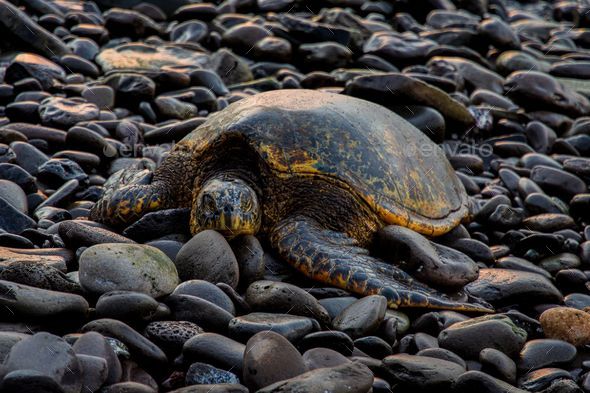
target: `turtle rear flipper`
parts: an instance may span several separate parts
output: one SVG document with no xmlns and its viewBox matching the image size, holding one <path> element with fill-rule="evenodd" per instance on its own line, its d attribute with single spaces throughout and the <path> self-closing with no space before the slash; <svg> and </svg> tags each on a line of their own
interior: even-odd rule
<svg viewBox="0 0 590 393">
<path fill-rule="evenodd" d="M 363 248 L 343 245 L 341 239 L 332 242 L 333 233 L 326 230 L 312 220 L 305 217 L 297 217 L 284 220 L 271 232 L 271 244 L 286 261 L 310 278 L 362 295 L 380 294 L 387 297 L 389 308 L 412 307 L 479 312 L 494 312 L 493 308 L 485 302 L 472 299 L 474 303 L 456 301 L 444 294 L 414 279 L 407 273 L 397 267 L 372 256 Z"/>
<path fill-rule="evenodd" d="M 122 227 L 134 222 L 150 211 L 161 209 L 163 204 L 163 194 L 154 184 L 150 184 L 152 179 L 152 173 L 147 170 L 135 170 L 125 169 L 113 174 L 105 184 L 105 191 L 101 199 L 92 208 L 89 218 L 95 221 L 103 223 L 117 228 Z"/>
</svg>

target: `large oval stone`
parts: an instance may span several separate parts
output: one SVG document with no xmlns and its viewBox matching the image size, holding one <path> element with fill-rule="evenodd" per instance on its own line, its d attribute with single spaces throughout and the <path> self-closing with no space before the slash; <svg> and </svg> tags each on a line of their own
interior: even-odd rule
<svg viewBox="0 0 590 393">
<path fill-rule="evenodd" d="M 176 257 L 175 263 L 179 273 L 180 277 L 183 281 L 194 279 L 200 279 L 214 283 L 223 282 L 236 289 L 239 279 L 239 267 L 235 256 L 229 244 L 221 234 L 212 230 L 206 230 L 197 234 L 181 248 Z"/>
<path fill-rule="evenodd" d="M 54 379 L 61 387 L 65 393 L 80 393 L 82 386 L 82 382 L 80 365 L 76 356 L 72 348 L 66 341 L 59 337 L 45 332 L 41 332 L 22 340 L 13 346 L 8 356 L 3 363 L 3 368 L 0 373 L 0 377 L 4 377 L 9 372 L 19 370 L 35 370 Z"/>
<path fill-rule="evenodd" d="M 477 359 L 481 351 L 485 348 L 494 348 L 512 357 L 516 356 L 523 346 L 527 338 L 526 331 L 516 326 L 509 317 L 499 315 L 493 315 L 480 317 L 456 323 L 445 329 L 439 334 L 438 339 L 441 347 L 450 350 L 467 359 Z"/>
<path fill-rule="evenodd" d="M 90 247 L 83 252 L 79 261 L 79 269 L 80 283 L 85 290 L 97 295 L 116 290 L 125 290 L 145 293 L 155 298 L 172 293 L 179 282 L 178 274 L 173 262 L 160 250 L 152 246 L 118 243 L 107 243 Z"/>
</svg>

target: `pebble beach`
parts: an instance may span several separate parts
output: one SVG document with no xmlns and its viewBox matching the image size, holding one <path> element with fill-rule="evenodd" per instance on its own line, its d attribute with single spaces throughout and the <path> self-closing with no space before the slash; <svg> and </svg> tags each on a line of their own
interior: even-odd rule
<svg viewBox="0 0 590 393">
<path fill-rule="evenodd" d="M 183 0 L 116 1 L 0 0 L 0 392 L 5 393 L 280 393 L 579 393 L 590 392 L 590 13 L 590 3 L 584 1 L 484 0 L 371 1 L 351 0 L 233 0 L 206 2 Z M 232 105 L 272 90 L 289 97 L 304 89 L 358 98 L 387 108 L 434 143 L 419 152 L 431 170 L 448 164 L 469 198 L 470 213 L 463 222 L 441 236 L 430 237 L 393 224 L 379 230 L 372 255 L 395 254 L 393 262 L 419 281 L 434 280 L 445 299 L 488 306 L 485 312 L 449 310 L 416 303 L 394 308 L 380 293 L 363 296 L 304 276 L 283 259 L 264 234 L 228 236 L 210 229 L 191 234 L 191 207 L 178 205 L 152 211 L 120 226 L 91 219 L 94 205 L 108 196 L 121 169 L 148 178 L 163 165 L 176 143 Z M 371 123 L 372 110 L 357 113 L 364 122 Z M 418 182 L 435 182 L 430 170 Z"/>
</svg>

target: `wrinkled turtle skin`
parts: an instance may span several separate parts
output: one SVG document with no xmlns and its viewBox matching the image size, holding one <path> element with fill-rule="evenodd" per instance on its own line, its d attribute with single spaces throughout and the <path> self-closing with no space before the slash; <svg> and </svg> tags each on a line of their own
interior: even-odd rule
<svg viewBox="0 0 590 393">
<path fill-rule="evenodd" d="M 349 96 L 306 90 L 289 90 L 263 93 L 239 101 L 211 117 L 177 144 L 150 180 L 146 173 L 119 172 L 108 181 L 106 194 L 93 208 L 90 218 L 117 227 L 128 225 L 148 212 L 168 208 L 191 207 L 191 233 L 214 228 L 227 236 L 256 233 L 267 238 L 281 257 L 310 278 L 364 295 L 379 293 L 387 297 L 390 307 L 421 307 L 473 311 L 490 311 L 488 305 L 475 301 L 457 301 L 416 280 L 395 265 L 369 255 L 368 251 L 378 230 L 389 224 L 401 225 L 428 236 L 441 235 L 456 227 L 468 213 L 468 199 L 464 189 L 441 150 L 417 129 L 394 113 L 378 105 Z"/>
</svg>

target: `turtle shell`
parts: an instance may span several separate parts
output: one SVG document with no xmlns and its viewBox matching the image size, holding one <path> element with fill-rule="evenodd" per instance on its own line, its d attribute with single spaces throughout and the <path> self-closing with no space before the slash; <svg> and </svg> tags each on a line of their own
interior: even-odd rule
<svg viewBox="0 0 590 393">
<path fill-rule="evenodd" d="M 306 90 L 283 90 L 263 93 L 240 100 L 213 116 L 179 143 L 177 147 L 189 146 L 195 152 L 204 152 L 208 147 L 217 145 L 214 141 L 227 134 L 239 134 L 279 177 L 310 176 L 323 177 L 363 199 L 385 223 L 401 225 L 428 235 L 439 235 L 455 227 L 467 213 L 467 194 L 441 149 L 419 130 L 402 118 L 382 106 L 363 100 L 338 94 Z"/>
</svg>

